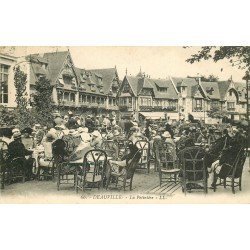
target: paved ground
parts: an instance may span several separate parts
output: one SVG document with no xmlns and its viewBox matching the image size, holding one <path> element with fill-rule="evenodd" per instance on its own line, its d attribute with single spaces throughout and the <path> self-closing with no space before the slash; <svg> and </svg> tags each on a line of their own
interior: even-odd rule
<svg viewBox="0 0 250 250">
<path fill-rule="evenodd" d="M 237 190 L 234 196 L 229 188 L 225 189 L 223 187 L 219 187 L 215 193 L 210 188 L 207 195 L 200 192 L 195 192 L 189 193 L 185 196 L 182 192 L 179 184 L 163 184 L 160 188 L 158 174 L 152 168 L 150 174 L 147 174 L 146 171 L 142 170 L 136 172 L 134 178 L 132 191 L 126 190 L 125 192 L 121 189 L 114 189 L 114 188 L 107 190 L 104 189 L 100 190 L 96 189 L 86 190 L 84 193 L 80 191 L 77 195 L 73 187 L 74 186 L 62 186 L 60 191 L 57 192 L 56 183 L 51 181 L 31 181 L 23 183 L 18 183 L 9 185 L 3 190 L 1 190 L 0 203 L 81 203 L 111 203 L 126 203 L 133 202 L 162 203 L 209 203 L 250 203 L 250 172 L 248 172 L 249 164 L 249 157 L 245 164 L 243 174 L 242 191 Z"/>
</svg>

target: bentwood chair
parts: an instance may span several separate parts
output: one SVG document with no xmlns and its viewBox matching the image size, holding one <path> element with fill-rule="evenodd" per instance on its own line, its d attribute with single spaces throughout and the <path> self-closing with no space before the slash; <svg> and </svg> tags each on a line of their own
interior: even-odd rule
<svg viewBox="0 0 250 250">
<path fill-rule="evenodd" d="M 26 178 L 25 163 L 25 158 L 21 157 L 15 157 L 17 158 L 13 158 L 9 163 L 8 161 L 7 174 L 7 180 L 10 182 L 14 182 L 18 180 L 20 180 L 24 183 Z"/>
<path fill-rule="evenodd" d="M 103 149 L 106 153 L 108 157 L 112 157 L 113 160 L 117 160 L 119 156 L 119 152 L 118 143 L 116 141 L 110 140 L 104 140 L 102 144 L 102 151 Z"/>
<path fill-rule="evenodd" d="M 78 145 L 77 146 L 76 141 L 74 137 L 74 135 L 73 137 L 70 133 L 69 135 L 62 136 L 64 137 L 62 139 L 66 142 L 67 146 L 67 151 L 69 154 L 73 153 L 76 148 Z"/>
<path fill-rule="evenodd" d="M 224 186 L 225 189 L 227 186 L 231 187 L 233 195 L 234 193 L 235 195 L 235 188 L 238 187 L 241 192 L 242 188 L 242 173 L 243 169 L 246 159 L 247 154 L 244 148 L 241 148 L 238 153 L 235 160 L 232 165 L 228 164 L 222 164 L 221 169 L 219 173 L 214 172 L 214 178 L 219 179 L 219 182 L 214 185 L 213 189 L 215 193 L 217 186 Z"/>
<path fill-rule="evenodd" d="M 205 159 L 206 152 L 204 148 L 198 146 L 194 146 L 192 147 L 188 147 L 183 150 L 179 153 L 181 172 L 180 171 L 180 176 L 182 187 L 182 191 L 186 194 L 188 189 L 188 191 L 194 190 L 198 191 L 199 190 L 203 190 L 205 194 L 206 192 L 207 194 L 207 176 L 208 178 L 207 170 L 205 164 L 204 157 Z"/>
<path fill-rule="evenodd" d="M 127 153 L 128 149 L 128 144 L 132 142 L 124 138 L 122 139 L 117 140 L 118 146 L 118 157 L 121 158 Z"/>
<path fill-rule="evenodd" d="M 82 165 L 78 166 L 75 173 L 75 189 L 77 193 L 80 188 L 83 192 L 88 186 L 92 188 L 97 187 L 99 190 L 101 186 L 102 188 L 103 186 L 103 182 L 105 175 L 107 163 L 107 155 L 105 151 L 97 149 L 90 149 L 84 156 Z"/>
<path fill-rule="evenodd" d="M 141 157 L 137 165 L 137 169 L 147 169 L 148 174 L 150 171 L 150 145 L 149 141 L 145 140 L 140 140 L 135 143 L 136 147 L 140 150 L 141 154 Z"/>
<path fill-rule="evenodd" d="M 110 172 L 108 178 L 107 177 L 106 190 L 109 187 L 111 179 L 115 179 L 115 187 L 117 187 L 119 182 L 121 182 L 124 190 L 124 192 L 129 185 L 130 191 L 132 190 L 132 186 L 134 174 L 142 155 L 142 151 L 140 150 L 138 150 L 132 159 L 132 160 L 129 161 L 127 166 L 122 168 L 121 171 L 117 172 L 118 171 L 112 171 L 112 166 L 110 166 Z M 117 164 L 116 168 L 119 169 L 119 167 Z"/>
<path fill-rule="evenodd" d="M 157 168 L 159 172 L 160 186 L 161 186 L 163 182 L 172 182 L 177 183 L 177 178 L 180 171 L 180 169 L 177 165 L 176 147 L 173 144 L 161 141 L 156 144 L 155 149 L 156 162 Z"/>
<path fill-rule="evenodd" d="M 46 180 L 50 179 L 54 180 L 54 171 L 55 169 L 53 155 L 52 157 L 48 157 L 47 153 L 46 155 L 46 149 L 44 152 L 44 156 L 39 155 L 37 159 L 38 164 L 37 177 L 38 181 L 42 179 Z"/>
<path fill-rule="evenodd" d="M 4 141 L 0 140 L 0 181 L 1 189 L 4 189 L 5 185 L 5 178 L 7 163 L 8 148 L 8 144 Z"/>
<path fill-rule="evenodd" d="M 57 173 L 57 188 L 59 192 L 60 186 L 62 184 L 70 184 L 70 181 L 73 180 L 72 175 L 74 176 L 74 172 L 68 165 L 68 160 L 69 154 L 67 150 L 68 146 L 67 142 L 62 139 L 57 139 L 52 145 L 53 162 L 53 166 L 51 170 L 53 175 L 55 174 L 54 172 L 56 169 Z M 55 176 L 52 176 L 52 180 L 53 178 Z"/>
</svg>

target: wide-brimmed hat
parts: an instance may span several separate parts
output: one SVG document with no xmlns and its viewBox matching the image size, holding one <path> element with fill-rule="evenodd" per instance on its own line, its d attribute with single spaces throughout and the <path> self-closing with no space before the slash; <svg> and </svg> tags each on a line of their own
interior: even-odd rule
<svg viewBox="0 0 250 250">
<path fill-rule="evenodd" d="M 18 133 L 21 131 L 17 128 L 14 128 L 12 131 L 13 134 Z"/>
<path fill-rule="evenodd" d="M 167 131 L 165 131 L 162 135 L 162 137 L 169 138 L 171 138 L 171 136 L 169 132 Z"/>
</svg>

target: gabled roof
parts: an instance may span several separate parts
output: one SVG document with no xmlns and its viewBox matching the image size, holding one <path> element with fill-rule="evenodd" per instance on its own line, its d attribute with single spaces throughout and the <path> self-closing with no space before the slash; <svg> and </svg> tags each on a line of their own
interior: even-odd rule
<svg viewBox="0 0 250 250">
<path fill-rule="evenodd" d="M 64 63 L 69 53 L 68 51 L 63 51 L 61 52 L 55 52 L 40 54 L 31 54 L 25 57 L 31 64 L 30 81 L 31 84 L 35 84 L 37 80 L 37 74 L 41 74 L 45 75 L 47 79 L 51 80 L 51 85 L 55 85 L 56 83 L 57 78 L 61 71 Z M 46 68 L 46 69 L 42 66 L 44 65 L 48 66 Z"/>
<path fill-rule="evenodd" d="M 77 77 L 78 82 L 80 87 L 84 85 L 84 92 L 93 93 L 102 95 L 106 95 L 110 94 L 110 90 L 113 83 L 114 84 L 113 80 L 117 79 L 116 80 L 118 85 L 120 80 L 115 78 L 119 75 L 117 75 L 117 72 L 115 68 L 99 69 L 89 69 L 91 70 L 82 69 L 74 67 Z M 116 93 L 112 92 L 112 95 L 116 95 Z M 84 78 L 84 82 L 81 80 L 83 80 L 82 75 Z M 95 90 L 93 92 L 91 88 Z M 89 86 L 92 85 L 92 87 Z"/>
<path fill-rule="evenodd" d="M 245 93 L 246 93 L 246 83 L 240 82 L 234 82 L 235 87 L 237 91 L 239 94 L 239 101 L 241 102 L 245 102 L 247 101 Z"/>
<path fill-rule="evenodd" d="M 207 96 L 211 99 L 213 99 L 220 100 L 221 98 L 218 85 L 218 82 L 203 82 L 202 80 L 201 85 L 203 88 Z"/>
<path fill-rule="evenodd" d="M 113 79 L 114 81 L 117 76 L 118 78 L 118 76 L 116 68 L 107 68 L 103 69 L 91 69 L 87 71 L 90 71 L 92 73 L 92 77 L 94 73 L 96 77 L 102 78 L 103 90 L 104 94 L 109 94 L 110 89 L 113 83 Z M 119 77 L 117 80 L 117 81 L 119 85 Z"/>
<path fill-rule="evenodd" d="M 197 84 L 197 81 L 193 78 L 188 78 L 190 77 L 185 78 L 177 77 L 172 77 L 173 82 L 175 83 L 176 87 L 184 86 L 186 87 L 191 85 L 192 86 Z"/>
<path fill-rule="evenodd" d="M 135 96 L 137 96 L 138 92 L 138 80 L 143 78 L 132 76 L 127 76 L 126 74 L 125 79 L 127 79 L 128 82 L 131 87 L 132 90 Z M 139 84 L 142 84 L 142 82 L 141 80 Z"/>
<path fill-rule="evenodd" d="M 154 81 L 156 85 L 160 88 L 168 88 L 170 84 L 172 84 L 171 80 L 167 79 L 166 80 L 164 79 L 155 79 L 152 81 Z"/>
<path fill-rule="evenodd" d="M 219 83 L 218 81 L 218 86 L 221 100 L 224 100 L 227 92 L 230 85 L 230 82 L 226 81 L 220 81 Z"/>
<path fill-rule="evenodd" d="M 198 82 L 193 78 L 188 78 L 172 77 L 173 83 L 174 83 L 176 87 L 184 86 L 187 87 L 187 97 L 191 99 L 199 88 L 200 91 Z M 206 93 L 202 93 L 203 95 Z M 203 92 L 202 88 L 201 91 Z"/>
<path fill-rule="evenodd" d="M 58 52 L 44 53 L 43 58 L 47 60 L 48 62 L 48 68 L 50 76 L 51 83 L 52 85 L 56 84 L 56 82 L 57 78 L 61 71 L 64 63 L 69 53 L 69 51 L 61 51 L 63 52 Z"/>
<path fill-rule="evenodd" d="M 148 79 L 153 83 L 151 84 L 155 86 L 154 87 L 155 98 L 159 98 L 174 99 L 178 99 L 178 93 L 177 93 L 175 88 L 171 80 L 169 79 L 150 79 L 152 78 Z M 161 92 L 158 90 L 163 88 L 167 88 L 167 92 Z"/>
<path fill-rule="evenodd" d="M 155 79 L 146 77 L 130 76 L 124 76 L 126 77 L 128 81 L 134 94 L 137 96 L 140 94 L 141 90 L 145 88 L 150 89 L 152 90 L 155 98 L 168 99 L 178 99 L 178 94 L 175 89 L 171 81 L 167 79 Z M 157 89 L 160 87 L 161 88 L 167 88 L 167 92 L 161 92 Z"/>
</svg>

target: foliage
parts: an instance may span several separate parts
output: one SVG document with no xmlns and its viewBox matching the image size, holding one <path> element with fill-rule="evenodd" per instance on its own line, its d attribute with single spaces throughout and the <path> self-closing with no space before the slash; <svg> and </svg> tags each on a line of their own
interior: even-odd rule
<svg viewBox="0 0 250 250">
<path fill-rule="evenodd" d="M 223 59 L 228 59 L 232 66 L 236 66 L 241 69 L 245 69 L 249 72 L 250 64 L 250 46 L 222 46 L 218 47 L 214 46 L 203 46 L 197 53 L 193 55 L 189 58 L 186 61 L 190 63 L 199 62 L 202 60 L 206 60 L 211 59 L 216 62 Z"/>
<path fill-rule="evenodd" d="M 24 73 L 20 68 L 20 66 L 18 66 L 14 68 L 14 83 L 16 90 L 16 100 L 15 100 L 17 104 L 17 112 L 18 116 L 17 119 L 20 129 L 23 129 L 27 127 L 31 127 L 33 123 L 33 121 L 32 117 L 28 108 L 28 101 L 26 89 L 27 79 L 27 74 Z"/>
<path fill-rule="evenodd" d="M 215 107 L 214 107 L 208 112 L 208 116 L 212 118 L 222 118 L 228 115 L 228 112 L 225 110 L 220 110 L 219 108 Z"/>
<path fill-rule="evenodd" d="M 53 122 L 53 117 L 52 94 L 53 88 L 51 85 L 49 80 L 44 77 L 40 77 L 37 82 L 36 81 L 35 88 L 36 92 L 34 96 L 34 104 L 35 114 L 37 122 L 44 126 L 49 123 Z"/>
<path fill-rule="evenodd" d="M 201 81 L 206 82 L 215 82 L 219 81 L 219 78 L 218 77 L 211 74 L 212 75 L 210 75 L 207 77 L 203 75 L 201 77 Z"/>
<path fill-rule="evenodd" d="M 18 119 L 17 112 L 14 110 L 9 110 L 4 106 L 0 106 L 0 125 L 2 126 L 6 126 L 4 125 L 9 126 L 16 125 L 18 123 Z"/>
</svg>

